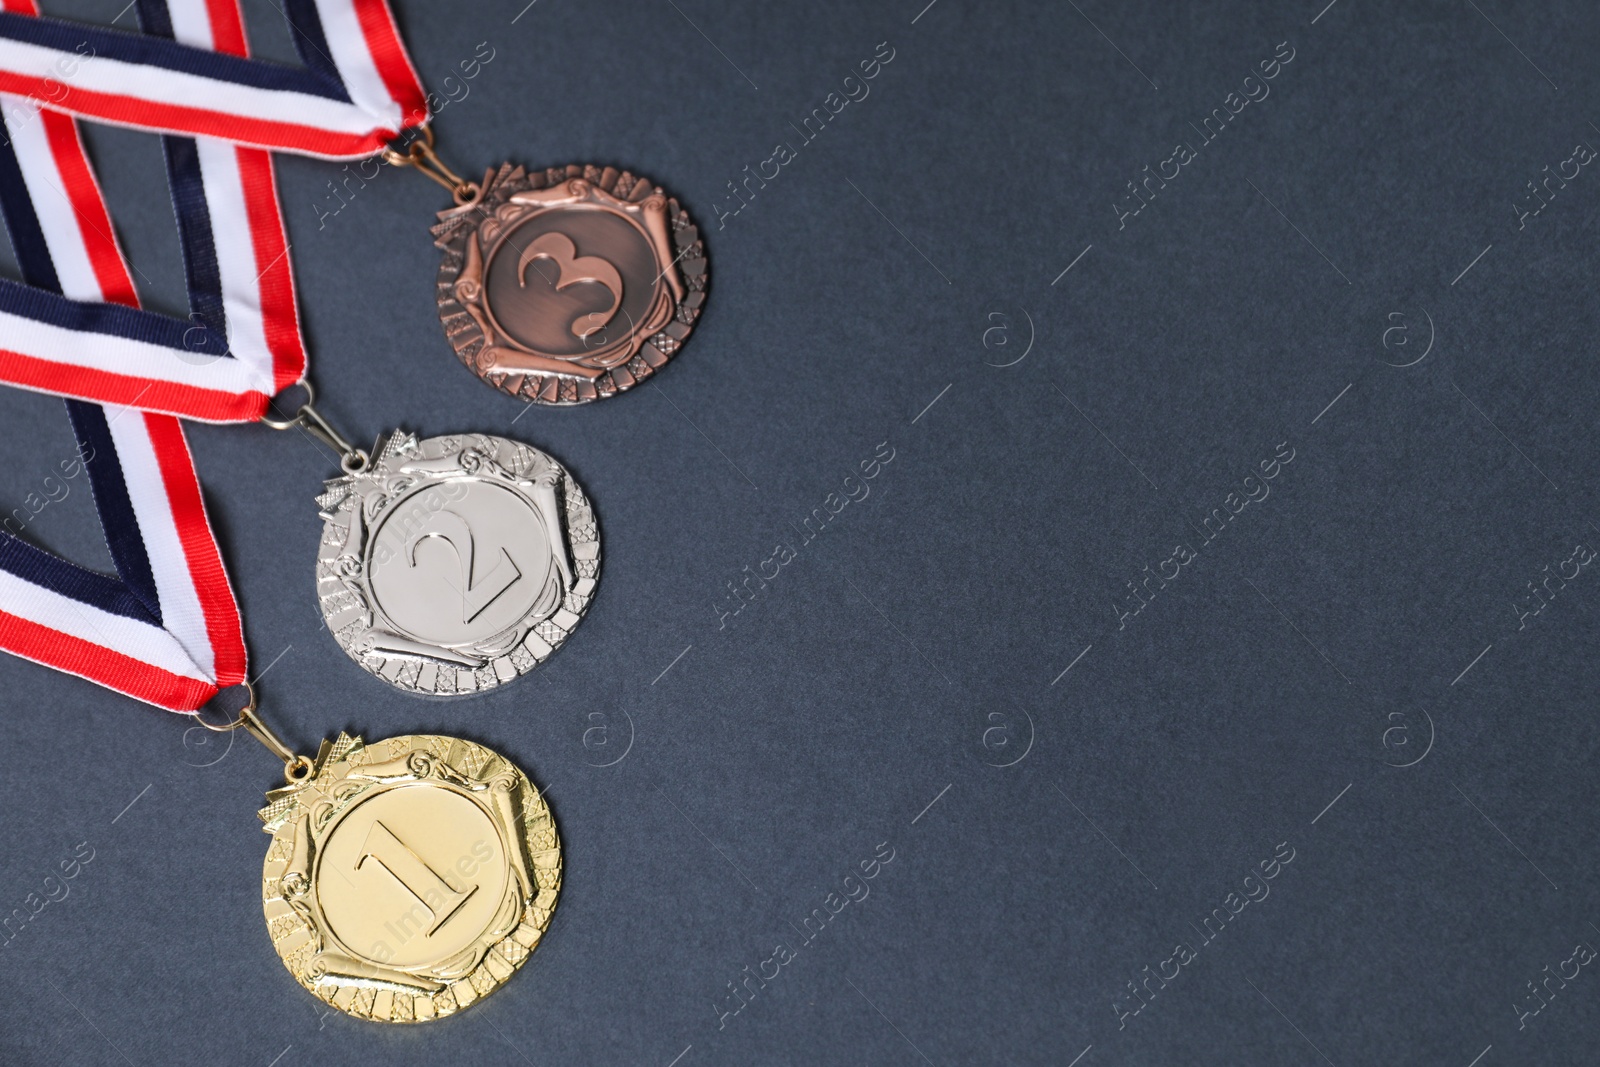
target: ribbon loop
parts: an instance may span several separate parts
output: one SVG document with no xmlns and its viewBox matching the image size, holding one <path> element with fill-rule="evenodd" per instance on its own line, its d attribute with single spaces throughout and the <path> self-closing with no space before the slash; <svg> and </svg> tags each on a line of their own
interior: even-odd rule
<svg viewBox="0 0 1600 1067">
<path fill-rule="evenodd" d="M 0 381 L 69 398 L 132 406 L 207 422 L 253 421 L 265 414 L 270 396 L 305 376 L 306 358 L 269 149 L 342 159 L 374 154 L 428 121 L 425 100 L 384 0 L 290 0 L 285 11 L 306 66 L 295 68 L 249 59 L 239 8 L 223 0 L 135 0 L 144 34 L 39 17 L 33 0 L 0 0 L 0 95 L 0 116 L 18 155 L 51 163 L 19 171 L 0 160 L 0 184 L 24 185 L 55 257 L 87 261 L 102 284 L 94 299 L 72 294 L 50 299 L 27 287 L 0 282 Z M 138 307 L 92 172 L 78 154 L 55 149 L 78 136 L 71 115 L 162 133 L 190 296 L 190 316 L 181 320 L 146 311 L 115 313 L 105 305 Z M 449 175 L 455 196 L 467 185 L 431 157 L 429 176 Z"/>
</svg>

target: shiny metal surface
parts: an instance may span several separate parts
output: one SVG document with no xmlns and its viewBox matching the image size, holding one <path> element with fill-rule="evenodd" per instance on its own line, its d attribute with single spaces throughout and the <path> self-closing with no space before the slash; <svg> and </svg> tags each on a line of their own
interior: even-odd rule
<svg viewBox="0 0 1600 1067">
<path fill-rule="evenodd" d="M 504 757 L 476 743 L 443 736 L 402 736 L 364 745 L 360 737 L 345 736 L 323 742 L 310 776 L 271 793 L 259 816 L 273 839 L 263 866 L 263 908 L 270 936 L 286 967 L 303 986 L 333 1007 L 359 1018 L 385 1022 L 421 1022 L 450 1015 L 496 990 L 522 965 L 548 926 L 560 888 L 561 850 L 549 807 L 523 772 Z"/>
<path fill-rule="evenodd" d="M 617 169 L 574 166 L 531 172 L 508 164 L 488 174 L 472 201 L 441 214 L 433 235 L 443 254 L 438 281 L 440 316 L 449 339 L 462 361 L 489 384 L 527 401 L 558 405 L 582 404 L 627 390 L 665 365 L 687 339 L 705 303 L 707 272 L 704 244 L 688 213 L 651 182 Z"/>
<path fill-rule="evenodd" d="M 330 481 L 318 501 L 325 524 L 317 571 L 318 598 L 330 632 L 354 661 L 397 688 L 429 695 L 453 695 L 495 688 L 531 670 L 565 641 L 593 598 L 601 555 L 592 507 L 575 480 L 557 461 L 529 445 L 483 434 L 419 439 L 400 433 L 381 443 L 370 469 Z"/>
</svg>

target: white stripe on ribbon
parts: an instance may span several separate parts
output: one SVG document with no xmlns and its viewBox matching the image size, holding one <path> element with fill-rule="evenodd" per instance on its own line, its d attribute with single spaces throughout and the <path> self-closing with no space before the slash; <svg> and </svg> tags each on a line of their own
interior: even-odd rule
<svg viewBox="0 0 1600 1067">
<path fill-rule="evenodd" d="M 385 95 L 385 106 L 367 107 L 293 90 L 264 88 L 160 67 L 147 66 L 102 55 L 87 59 L 78 54 L 0 36 L 0 69 L 30 78 L 50 79 L 70 90 L 64 105 L 71 109 L 70 91 L 78 89 L 124 98 L 129 104 L 147 103 L 211 111 L 359 137 L 377 131 L 399 131 L 402 117 L 400 106 Z M 64 78 L 57 64 L 70 59 L 77 67 L 71 78 Z M 133 117 L 105 122 L 145 128 Z"/>
<path fill-rule="evenodd" d="M 273 395 L 273 356 L 267 341 L 259 273 L 240 170 L 238 147 L 209 137 L 196 140 L 222 285 L 222 295 L 228 330 L 227 342 L 233 357 L 251 366 L 253 386 L 268 395 Z"/>
<path fill-rule="evenodd" d="M 59 632 L 91 643 L 177 675 L 205 682 L 212 679 L 200 670 L 181 643 L 166 629 L 111 613 L 29 583 L 0 569 L 0 603 L 7 612 Z"/>
<path fill-rule="evenodd" d="M 166 347 L 110 334 L 80 332 L 0 311 L 0 348 L 65 365 L 132 376 L 145 380 L 214 389 L 233 394 L 259 389 L 269 395 L 273 392 L 270 365 L 263 369 L 247 360 L 194 352 L 178 352 Z M 51 243 L 52 256 L 56 253 L 56 244 Z"/>
<path fill-rule="evenodd" d="M 134 408 L 103 407 L 156 584 L 164 628 L 179 643 L 207 679 L 215 676 L 215 659 L 193 576 L 175 525 L 161 469 L 145 426 L 144 414 Z"/>
<path fill-rule="evenodd" d="M 86 245 L 47 137 L 43 119 L 31 109 L 30 103 L 11 96 L 0 97 L 5 113 L 4 126 L 11 137 L 24 180 L 49 248 L 64 295 L 75 300 L 96 301 L 103 299 L 98 280 L 90 261 Z M 0 347 L 13 347 L 19 334 L 10 321 L 0 325 Z"/>
<path fill-rule="evenodd" d="M 393 99 L 378 70 L 353 3 L 348 0 L 318 0 L 316 4 L 332 60 L 353 103 L 371 115 L 385 117 L 386 127 L 398 130 L 401 117 L 399 105 Z"/>
<path fill-rule="evenodd" d="M 167 7 L 175 39 L 180 43 L 209 50 L 215 50 L 214 39 L 210 16 L 205 0 L 168 0 Z"/>
</svg>

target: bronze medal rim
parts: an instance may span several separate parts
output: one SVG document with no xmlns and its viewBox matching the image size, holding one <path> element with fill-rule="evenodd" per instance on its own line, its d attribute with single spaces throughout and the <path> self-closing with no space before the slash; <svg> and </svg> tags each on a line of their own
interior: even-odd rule
<svg viewBox="0 0 1600 1067">
<path fill-rule="evenodd" d="M 448 339 L 462 363 L 494 388 L 530 403 L 552 406 L 575 406 L 623 393 L 661 370 L 685 344 L 704 308 L 709 276 L 704 243 L 688 211 L 649 179 L 617 168 L 578 164 L 532 171 L 506 164 L 487 173 L 478 196 L 469 204 L 443 212 L 431 232 L 443 254 L 437 281 L 439 314 Z M 498 355 L 510 352 L 515 358 L 538 355 L 502 333 L 481 300 L 463 300 L 463 291 L 472 294 L 470 256 L 481 229 L 496 232 L 495 214 L 510 207 L 515 194 L 553 189 L 576 180 L 632 208 L 657 197 L 665 201 L 666 245 L 656 255 L 662 269 L 656 281 L 657 295 L 643 329 L 635 327 L 613 365 L 561 368 L 558 361 L 532 359 L 542 367 L 507 370 L 498 365 Z M 661 264 L 661 253 L 670 250 L 673 260 Z"/>
<path fill-rule="evenodd" d="M 481 744 L 442 735 L 405 735 L 368 743 L 343 733 L 336 741 L 325 741 L 307 780 L 270 793 L 260 816 L 273 840 L 263 863 L 263 908 L 270 938 L 289 972 L 313 995 L 346 1014 L 369 1021 L 404 1023 L 424 1022 L 452 1015 L 499 989 L 520 968 L 540 942 L 552 918 L 561 886 L 561 848 L 554 817 L 539 790 L 516 764 Z M 341 818 L 359 803 L 387 790 L 421 783 L 447 789 L 474 800 L 511 846 L 507 861 L 510 873 L 504 917 L 448 962 L 398 971 L 345 955 L 320 908 L 314 879 L 317 851 Z"/>
</svg>

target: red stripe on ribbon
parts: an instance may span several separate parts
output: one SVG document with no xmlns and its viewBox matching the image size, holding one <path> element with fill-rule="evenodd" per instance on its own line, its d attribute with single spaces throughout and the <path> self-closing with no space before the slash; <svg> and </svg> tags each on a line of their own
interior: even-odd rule
<svg viewBox="0 0 1600 1067">
<path fill-rule="evenodd" d="M 129 656 L 0 610 L 0 646 L 12 653 L 51 668 L 75 675 L 158 706 L 181 712 L 192 712 L 204 706 L 220 689 L 215 685 L 169 672 Z"/>
<path fill-rule="evenodd" d="M 234 0 L 204 0 L 211 31 L 213 51 L 248 57 L 249 49 L 238 3 Z"/>
<path fill-rule="evenodd" d="M 305 374 L 307 359 L 300 331 L 292 268 L 281 216 L 271 156 L 260 150 L 237 147 L 236 151 L 258 274 L 256 282 L 260 292 L 266 343 L 273 357 L 275 392 L 279 392 L 300 380 Z"/>
<path fill-rule="evenodd" d="M 353 5 L 371 56 L 390 96 L 401 108 L 403 130 L 424 124 L 428 118 L 425 94 L 395 25 L 387 0 L 353 0 Z"/>
<path fill-rule="evenodd" d="M 275 120 L 260 119 L 198 107 L 143 100 L 69 85 L 64 96 L 54 99 L 65 83 L 42 77 L 0 70 L 0 93 L 51 100 L 53 107 L 79 116 L 139 130 L 212 137 L 240 144 L 325 158 L 354 159 L 370 156 L 383 149 L 399 134 L 396 130 L 379 129 L 353 134 Z"/>
<path fill-rule="evenodd" d="M 40 110 L 40 117 L 90 262 L 105 301 L 137 307 L 139 302 L 107 212 L 97 180 L 89 166 L 76 124 L 68 115 L 48 108 Z"/>
<path fill-rule="evenodd" d="M 168 416 L 145 412 L 143 418 L 160 470 L 171 512 L 187 562 L 187 568 L 205 617 L 207 631 L 214 658 L 213 673 L 219 688 L 240 684 L 245 678 L 246 655 L 238 609 L 207 518 L 192 459 L 178 421 Z"/>
<path fill-rule="evenodd" d="M 0 348 L 0 379 L 11 385 L 60 396 L 70 396 L 215 423 L 253 421 L 266 412 L 269 397 L 256 389 L 240 393 L 182 385 L 51 361 Z"/>
</svg>

